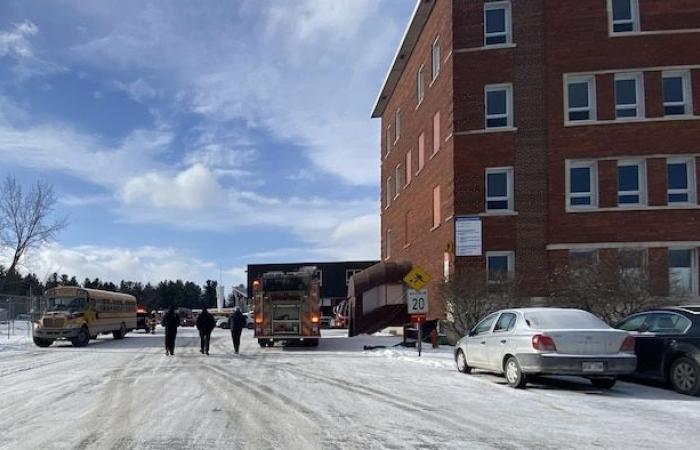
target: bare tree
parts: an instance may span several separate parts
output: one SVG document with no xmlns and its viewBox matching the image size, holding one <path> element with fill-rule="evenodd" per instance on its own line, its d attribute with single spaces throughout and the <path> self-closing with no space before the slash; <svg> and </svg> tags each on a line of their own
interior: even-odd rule
<svg viewBox="0 0 700 450">
<path fill-rule="evenodd" d="M 650 274 L 647 263 L 632 256 L 621 253 L 617 255 L 611 255 L 596 261 L 583 261 L 570 264 L 556 271 L 552 277 L 552 305 L 580 308 L 589 311 L 612 324 L 631 314 L 645 310 L 655 305 L 660 300 L 652 294 Z"/>
<path fill-rule="evenodd" d="M 37 182 L 28 193 L 24 193 L 22 188 L 13 176 L 8 176 L 0 189 L 0 243 L 12 256 L 7 272 L 12 273 L 16 271 L 27 252 L 53 240 L 59 232 L 67 226 L 67 218 L 52 219 L 56 201 L 55 195 L 51 185 L 43 181 Z M 0 283 L 0 292 L 4 287 L 4 278 Z"/>
<path fill-rule="evenodd" d="M 443 324 L 450 340 L 463 336 L 484 316 L 499 309 L 519 306 L 521 302 L 515 294 L 515 280 L 511 277 L 505 275 L 500 277 L 493 275 L 489 281 L 484 270 L 473 270 L 460 273 L 447 283 L 443 284 L 439 292 L 439 298 L 446 315 L 446 320 Z"/>
</svg>

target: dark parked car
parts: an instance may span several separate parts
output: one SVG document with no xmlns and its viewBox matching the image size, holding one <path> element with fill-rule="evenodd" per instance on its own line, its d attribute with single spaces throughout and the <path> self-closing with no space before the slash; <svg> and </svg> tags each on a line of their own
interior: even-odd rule
<svg viewBox="0 0 700 450">
<path fill-rule="evenodd" d="M 637 368 L 633 376 L 637 378 L 662 381 L 668 383 L 679 393 L 693 395 L 700 393 L 700 306 L 675 307 L 661 308 L 629 316 L 618 324 L 617 328 L 635 333 L 636 341 Z"/>
</svg>

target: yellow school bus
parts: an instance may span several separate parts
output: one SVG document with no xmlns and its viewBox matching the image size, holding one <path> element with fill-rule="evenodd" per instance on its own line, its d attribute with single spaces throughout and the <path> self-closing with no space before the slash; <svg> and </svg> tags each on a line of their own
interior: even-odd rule
<svg viewBox="0 0 700 450">
<path fill-rule="evenodd" d="M 127 294 L 68 286 L 62 286 L 47 290 L 44 295 L 47 302 L 46 310 L 42 314 L 35 328 L 33 340 L 38 347 L 48 347 L 57 339 L 69 340 L 73 346 L 79 347 L 86 346 L 90 339 L 96 339 L 98 335 L 112 333 L 114 339 L 122 339 L 128 331 L 136 329 L 137 313 L 137 306 L 135 297 Z"/>
</svg>

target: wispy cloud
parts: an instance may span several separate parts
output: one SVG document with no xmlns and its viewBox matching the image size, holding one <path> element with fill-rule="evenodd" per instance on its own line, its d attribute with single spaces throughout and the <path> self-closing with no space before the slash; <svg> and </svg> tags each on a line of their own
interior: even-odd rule
<svg viewBox="0 0 700 450">
<path fill-rule="evenodd" d="M 19 79 L 25 79 L 35 75 L 42 75 L 66 69 L 50 61 L 43 59 L 36 55 L 31 42 L 32 38 L 39 33 L 39 28 L 32 22 L 27 20 L 21 23 L 15 24 L 10 30 L 0 31 L 0 58 L 8 58 L 14 61 L 13 70 Z"/>
</svg>

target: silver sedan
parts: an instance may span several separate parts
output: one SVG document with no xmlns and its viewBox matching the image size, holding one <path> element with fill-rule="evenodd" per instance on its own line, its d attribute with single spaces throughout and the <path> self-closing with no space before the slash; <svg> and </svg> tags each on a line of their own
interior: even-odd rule
<svg viewBox="0 0 700 450">
<path fill-rule="evenodd" d="M 455 361 L 460 372 L 470 373 L 473 368 L 504 374 L 509 385 L 520 389 L 526 385 L 529 377 L 540 375 L 570 375 L 587 377 L 595 387 L 610 388 L 614 385 L 617 377 L 632 373 L 636 367 L 634 336 L 626 332 L 614 329 L 592 314 L 582 310 L 557 308 L 524 308 L 498 311 L 489 315 L 478 323 L 466 336 L 459 340 L 455 348 Z"/>
</svg>

